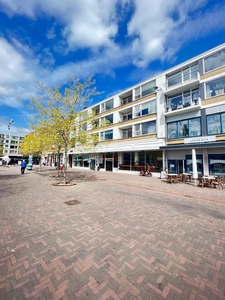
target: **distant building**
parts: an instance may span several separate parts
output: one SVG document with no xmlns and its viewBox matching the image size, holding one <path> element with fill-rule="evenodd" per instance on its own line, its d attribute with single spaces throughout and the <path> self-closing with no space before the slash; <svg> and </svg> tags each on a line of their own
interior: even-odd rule
<svg viewBox="0 0 225 300">
<path fill-rule="evenodd" d="M 7 163 L 17 163 L 23 156 L 21 152 L 20 151 L 20 144 L 23 140 L 23 137 L 17 135 L 0 133 L 0 160 L 4 161 Z"/>
</svg>

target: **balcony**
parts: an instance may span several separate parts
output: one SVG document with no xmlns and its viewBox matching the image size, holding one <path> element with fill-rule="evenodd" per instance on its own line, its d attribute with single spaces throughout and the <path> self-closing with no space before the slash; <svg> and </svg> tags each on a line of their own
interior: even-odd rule
<svg viewBox="0 0 225 300">
<path fill-rule="evenodd" d="M 181 101 L 178 103 L 172 103 L 165 108 L 165 112 L 164 114 L 165 116 L 172 115 L 177 115 L 177 114 L 189 112 L 199 110 L 201 107 L 201 100 L 199 96 L 197 99 L 188 99 L 190 100 L 183 102 L 185 101 Z M 186 98 L 185 100 L 187 100 Z"/>
<path fill-rule="evenodd" d="M 200 84 L 200 75 L 197 69 L 197 67 L 196 67 L 192 69 L 187 73 L 185 73 L 184 70 L 181 71 L 173 75 L 169 76 L 168 75 L 168 79 L 165 84 L 165 89 L 164 94 L 168 96 L 178 93 L 179 93 L 185 90 L 194 88 Z"/>
<path fill-rule="evenodd" d="M 121 99 L 121 104 L 122 106 L 127 104 L 131 102 L 132 102 L 132 94 L 131 96 Z"/>
</svg>

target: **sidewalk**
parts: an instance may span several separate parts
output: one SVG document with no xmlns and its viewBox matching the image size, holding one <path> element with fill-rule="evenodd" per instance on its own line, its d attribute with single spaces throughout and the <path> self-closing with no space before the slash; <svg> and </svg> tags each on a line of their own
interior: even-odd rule
<svg viewBox="0 0 225 300">
<path fill-rule="evenodd" d="M 145 177 L 118 173 L 75 170 L 68 170 L 76 185 L 68 187 L 56 187 L 52 185 L 57 179 L 49 175 L 49 171 L 40 173 L 30 171 L 21 176 L 19 167 L 12 166 L 8 168 L 0 167 L 0 224 L 1 228 L 0 235 L 0 300 L 25 299 L 86 299 L 90 300 L 135 299 L 157 300 L 167 299 L 176 300 L 225 299 L 225 190 L 195 187 L 193 183 L 168 184 L 155 177 Z M 53 167 L 51 172 L 55 172 Z"/>
</svg>

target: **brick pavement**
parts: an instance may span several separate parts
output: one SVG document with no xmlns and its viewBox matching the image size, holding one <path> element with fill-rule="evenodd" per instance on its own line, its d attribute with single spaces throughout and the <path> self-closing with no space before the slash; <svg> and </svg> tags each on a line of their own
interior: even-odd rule
<svg viewBox="0 0 225 300">
<path fill-rule="evenodd" d="M 77 184 L 69 187 L 56 187 L 51 184 L 56 181 L 48 172 L 38 173 L 32 171 L 20 176 L 19 167 L 0 167 L 0 300 L 49 299 L 91 299 L 110 300 L 114 299 L 179 300 L 225 299 L 225 190 L 220 190 L 196 187 L 192 184 L 167 184 L 154 177 L 150 178 L 117 173 L 86 171 L 81 170 L 71 172 Z M 70 207 L 64 202 L 75 200 L 81 202 Z"/>
</svg>

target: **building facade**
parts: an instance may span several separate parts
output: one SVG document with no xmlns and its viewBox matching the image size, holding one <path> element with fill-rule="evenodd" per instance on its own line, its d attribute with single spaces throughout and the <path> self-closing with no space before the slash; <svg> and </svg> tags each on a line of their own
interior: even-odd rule
<svg viewBox="0 0 225 300">
<path fill-rule="evenodd" d="M 22 156 L 23 156 L 20 151 L 20 148 L 19 143 L 23 141 L 23 137 L 22 136 L 7 134 L 0 133 L 0 160 L 5 162 L 8 163 L 18 163 L 18 160 L 21 160 Z"/>
<path fill-rule="evenodd" d="M 88 124 L 86 129 L 88 133 L 98 135 L 99 142 L 88 150 L 79 145 L 69 150 L 69 162 L 71 167 L 88 168 L 95 169 L 96 166 L 105 171 L 132 172 L 138 171 L 143 167 L 149 167 L 153 173 L 157 175 L 163 170 L 174 173 L 192 172 L 192 149 L 196 149 L 198 174 L 203 175 L 213 174 L 225 176 L 225 44 L 223 44 L 162 73 L 90 107 L 86 110 L 95 111 L 95 126 Z M 108 126 L 101 126 L 102 122 L 108 121 Z"/>
</svg>

